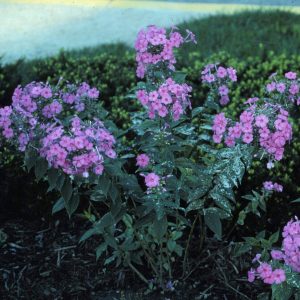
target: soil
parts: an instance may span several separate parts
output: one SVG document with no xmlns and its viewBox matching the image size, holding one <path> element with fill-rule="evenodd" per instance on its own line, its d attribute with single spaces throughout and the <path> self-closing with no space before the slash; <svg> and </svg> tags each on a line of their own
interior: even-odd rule
<svg viewBox="0 0 300 300">
<path fill-rule="evenodd" d="M 174 283 L 175 290 L 167 293 L 155 292 L 146 295 L 147 286 L 142 282 L 127 269 L 121 267 L 115 268 L 113 264 L 105 267 L 103 259 L 96 261 L 95 250 L 100 241 L 96 238 L 90 239 L 83 243 L 78 243 L 80 238 L 90 225 L 77 214 L 70 220 L 64 211 L 52 216 L 50 215 L 52 202 L 56 200 L 56 195 L 46 194 L 47 186 L 33 182 L 30 178 L 32 174 L 21 174 L 8 177 L 8 173 L 0 175 L 0 207 L 0 299 L 27 299 L 31 300 L 40 299 L 51 299 L 134 300 L 149 299 L 162 300 L 193 299 L 197 300 L 208 299 L 231 299 L 256 299 L 257 292 L 261 290 L 259 286 L 250 285 L 246 282 L 244 266 L 231 259 L 228 247 L 213 239 L 207 241 L 206 249 L 200 256 L 198 248 L 198 239 L 190 247 L 191 265 L 198 265 L 186 280 L 179 280 Z M 139 266 L 140 270 L 147 278 L 147 268 Z M 173 276 L 180 279 L 181 273 Z"/>
</svg>

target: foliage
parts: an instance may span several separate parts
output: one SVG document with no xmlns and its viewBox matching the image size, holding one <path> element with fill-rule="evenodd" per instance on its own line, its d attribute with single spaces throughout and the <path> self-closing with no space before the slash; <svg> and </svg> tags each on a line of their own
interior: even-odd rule
<svg viewBox="0 0 300 300">
<path fill-rule="evenodd" d="M 209 86 L 208 96 L 203 105 L 190 110 L 191 87 L 185 82 L 185 74 L 174 69 L 173 50 L 169 43 L 180 46 L 183 42 L 195 41 L 190 31 L 186 40 L 173 28 L 171 32 L 152 26 L 139 36 L 140 42 L 136 46 L 141 55 L 155 56 L 166 47 L 170 52 L 165 55 L 172 58 L 172 63 L 162 55 L 145 66 L 146 81 L 137 83 L 137 87 L 132 89 L 128 99 L 138 99 L 147 111 L 138 111 L 132 114 L 131 127 L 125 132 L 120 131 L 107 117 L 107 113 L 95 99 L 99 94 L 98 90 L 85 83 L 80 85 L 64 84 L 62 80 L 54 87 L 48 84 L 32 83 L 23 88 L 18 87 L 14 93 L 12 106 L 1 109 L 0 125 L 4 139 L 24 153 L 24 163 L 28 170 L 33 168 L 37 180 L 46 180 L 49 186 L 48 192 L 56 189 L 61 195 L 53 207 L 53 214 L 65 208 L 70 217 L 83 205 L 83 216 L 91 222 L 91 227 L 81 238 L 81 242 L 98 235 L 100 243 L 96 249 L 96 258 L 104 257 L 105 265 L 114 264 L 117 269 L 121 266 L 131 269 L 150 289 L 158 288 L 165 290 L 172 290 L 174 280 L 188 277 L 195 266 L 190 257 L 190 244 L 194 241 L 196 228 L 200 235 L 200 252 L 208 239 L 221 240 L 229 229 L 223 224 L 242 225 L 249 212 L 260 216 L 259 209 L 264 210 L 266 195 L 253 192 L 253 196 L 244 197 L 251 202 L 241 210 L 235 198 L 235 192 L 242 182 L 245 172 L 251 167 L 253 159 L 261 152 L 270 152 L 268 147 L 261 143 L 251 143 L 253 139 L 245 141 L 246 123 L 251 127 L 251 135 L 258 135 L 256 131 L 252 133 L 252 122 L 262 129 L 267 130 L 257 121 L 263 112 L 270 123 L 270 130 L 279 125 L 285 127 L 279 131 L 286 139 L 290 139 L 290 126 L 287 120 L 287 110 L 292 106 L 286 104 L 283 97 L 271 96 L 260 106 L 249 101 L 250 108 L 241 115 L 241 131 L 232 144 L 225 141 L 228 147 L 216 147 L 212 145 L 211 129 L 217 134 L 225 134 L 228 119 L 215 123 L 220 114 L 213 117 L 228 100 L 220 103 L 220 97 L 228 94 L 227 81 L 218 80 Z M 228 73 L 232 83 L 236 82 L 236 72 L 232 67 L 226 68 L 209 64 L 201 74 L 208 75 L 216 68 L 215 78 L 222 78 Z M 285 143 L 281 141 L 274 158 L 280 161 Z M 270 106 L 279 111 L 280 124 L 275 122 Z M 130 146 L 121 142 L 124 133 L 132 137 Z M 115 134 L 117 155 L 112 148 L 115 141 L 109 132 Z M 148 39 L 148 45 L 144 47 L 143 39 Z M 138 153 L 136 166 L 132 163 Z M 241 215 L 237 221 L 235 217 L 237 212 Z M 157 44 L 157 36 L 163 41 Z"/>
</svg>

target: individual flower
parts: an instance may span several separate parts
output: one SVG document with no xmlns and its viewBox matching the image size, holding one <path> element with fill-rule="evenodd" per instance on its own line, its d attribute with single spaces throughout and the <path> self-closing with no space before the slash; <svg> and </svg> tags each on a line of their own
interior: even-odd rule
<svg viewBox="0 0 300 300">
<path fill-rule="evenodd" d="M 145 154 L 141 154 L 137 156 L 136 161 L 136 165 L 139 167 L 144 168 L 148 166 L 150 159 L 148 155 Z"/>
<path fill-rule="evenodd" d="M 274 283 L 279 284 L 285 281 L 286 280 L 285 271 L 282 269 L 275 269 L 273 272 Z"/>
<path fill-rule="evenodd" d="M 248 272 L 248 280 L 249 282 L 253 282 L 255 279 L 255 270 L 251 268 Z"/>
<path fill-rule="evenodd" d="M 284 255 L 283 255 L 282 251 L 276 250 L 272 250 L 271 253 L 271 257 L 276 260 L 280 260 L 283 259 Z"/>
<path fill-rule="evenodd" d="M 292 71 L 285 73 L 285 78 L 289 79 L 290 80 L 295 80 L 297 78 L 297 74 L 294 72 L 290 72 Z"/>
<path fill-rule="evenodd" d="M 145 183 L 148 188 L 153 188 L 159 186 L 160 181 L 160 177 L 156 174 L 152 172 L 145 176 Z"/>
</svg>

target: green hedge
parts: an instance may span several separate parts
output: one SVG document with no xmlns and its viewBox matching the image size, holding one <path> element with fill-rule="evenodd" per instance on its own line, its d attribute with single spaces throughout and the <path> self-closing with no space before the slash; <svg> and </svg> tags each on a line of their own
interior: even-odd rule
<svg viewBox="0 0 300 300">
<path fill-rule="evenodd" d="M 2 96 L 1 102 L 11 98 L 11 94 L 17 83 L 25 84 L 31 81 L 48 81 L 55 84 L 61 77 L 71 82 L 78 81 L 85 81 L 101 90 L 101 98 L 104 102 L 106 107 L 111 113 L 111 117 L 120 127 L 128 128 L 130 121 L 130 112 L 140 108 L 134 100 L 125 97 L 136 84 L 135 69 L 135 60 L 132 51 L 125 51 L 122 56 L 114 54 L 104 53 L 90 57 L 81 56 L 77 57 L 66 52 L 62 52 L 56 56 L 41 60 L 37 60 L 30 63 L 19 62 L 16 64 L 0 68 L 3 80 L 0 87 L 7 92 Z M 264 92 L 263 85 L 270 75 L 275 72 L 281 74 L 289 70 L 300 72 L 300 56 L 276 55 L 270 51 L 262 61 L 261 57 L 250 57 L 244 60 L 232 57 L 226 53 L 222 53 L 203 59 L 199 52 L 192 52 L 182 58 L 179 54 L 178 63 L 179 69 L 188 73 L 187 79 L 193 87 L 193 105 L 196 106 L 204 101 L 207 91 L 202 85 L 199 79 L 200 72 L 204 65 L 210 62 L 218 62 L 235 67 L 238 71 L 239 80 L 231 93 L 231 102 L 226 109 L 229 116 L 237 116 L 241 109 L 244 101 L 251 96 L 262 96 Z M 295 193 L 300 192 L 300 178 L 296 175 L 300 165 L 300 145 L 299 126 L 296 120 L 300 114 L 296 114 L 294 120 L 294 139 L 286 154 L 284 161 L 273 171 L 272 175 L 285 185 L 285 192 L 284 197 L 291 199 L 295 197 Z M 255 168 L 251 170 L 245 183 L 245 190 L 254 188 L 262 183 L 268 173 L 264 165 L 257 161 Z M 185 64 L 187 58 L 190 64 Z"/>
</svg>

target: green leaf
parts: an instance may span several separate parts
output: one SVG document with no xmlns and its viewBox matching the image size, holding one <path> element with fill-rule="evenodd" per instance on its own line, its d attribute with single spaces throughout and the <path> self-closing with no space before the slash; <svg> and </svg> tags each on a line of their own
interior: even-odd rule
<svg viewBox="0 0 300 300">
<path fill-rule="evenodd" d="M 103 243 L 99 245 L 96 249 L 96 260 L 98 260 L 101 256 L 103 253 L 103 252 L 107 250 L 107 244 L 105 243 Z"/>
<path fill-rule="evenodd" d="M 167 232 L 168 224 L 166 216 L 158 220 L 156 218 L 153 225 L 153 231 L 155 235 L 156 238 L 160 241 L 166 233 Z"/>
<path fill-rule="evenodd" d="M 67 177 L 61 189 L 61 193 L 63 198 L 65 202 L 68 202 L 70 199 L 72 195 L 73 190 L 71 180 Z"/>
<path fill-rule="evenodd" d="M 56 184 L 60 174 L 58 170 L 53 168 L 52 168 L 50 169 L 49 169 L 47 173 L 47 177 L 49 185 L 48 191 L 49 191 L 53 190 L 56 186 Z"/>
<path fill-rule="evenodd" d="M 148 224 L 154 222 L 155 218 L 155 214 L 151 213 L 149 214 L 148 214 L 139 218 L 135 223 L 134 225 L 134 229 L 138 229 L 143 227 L 143 226 Z"/>
<path fill-rule="evenodd" d="M 241 243 L 236 243 L 233 251 L 233 255 L 234 257 L 238 257 L 245 253 L 249 252 L 252 248 L 252 246 L 246 243 L 240 242 Z"/>
<path fill-rule="evenodd" d="M 204 111 L 204 107 L 197 107 L 193 109 L 192 112 L 192 118 L 193 118 L 198 115 L 202 112 Z"/>
<path fill-rule="evenodd" d="M 90 229 L 85 232 L 81 237 L 79 241 L 80 242 L 82 242 L 94 235 L 99 234 L 100 234 L 97 227 L 94 227 Z"/>
<path fill-rule="evenodd" d="M 90 237 L 96 234 L 101 234 L 103 233 L 105 228 L 111 226 L 113 223 L 114 225 L 114 219 L 111 214 L 112 213 L 106 213 L 98 222 L 94 224 L 93 228 L 90 229 L 83 234 L 79 241 L 79 242 L 83 242 L 84 241 Z"/>
<path fill-rule="evenodd" d="M 204 210 L 204 217 L 205 223 L 208 227 L 211 230 L 215 233 L 218 239 L 221 239 L 222 235 L 222 227 L 219 214 L 217 209 L 213 208 L 209 208 Z"/>
<path fill-rule="evenodd" d="M 173 78 L 176 83 L 184 83 L 186 78 L 186 74 L 187 75 L 185 72 L 177 71 L 175 72 L 174 73 Z"/>
<path fill-rule="evenodd" d="M 61 190 L 64 184 L 66 176 L 62 173 L 63 174 L 60 174 L 56 183 L 56 186 L 59 191 Z"/>
<path fill-rule="evenodd" d="M 112 256 L 108 258 L 104 261 L 104 265 L 107 265 L 113 262 L 116 258 L 115 254 L 114 256 L 113 254 Z"/>
<path fill-rule="evenodd" d="M 291 201 L 291 203 L 300 203 L 300 198 L 296 198 L 298 199 Z"/>
<path fill-rule="evenodd" d="M 52 209 L 52 214 L 54 214 L 60 211 L 65 208 L 64 201 L 64 200 L 61 196 L 54 205 Z"/>
<path fill-rule="evenodd" d="M 172 252 L 173 252 L 176 246 L 176 242 L 173 240 L 168 240 L 167 245 L 168 249 Z"/>
<path fill-rule="evenodd" d="M 290 286 L 289 286 L 284 282 L 285 283 L 277 284 L 273 284 L 272 287 L 272 300 L 289 300 L 292 295 L 292 290 Z"/>
<path fill-rule="evenodd" d="M 71 216 L 76 210 L 79 204 L 80 199 L 79 194 L 76 193 L 75 195 L 74 193 L 68 201 L 65 201 L 65 207 L 67 211 L 69 216 Z"/>
<path fill-rule="evenodd" d="M 276 232 L 270 236 L 269 241 L 272 245 L 273 244 L 277 242 L 279 238 L 279 231 Z"/>
<path fill-rule="evenodd" d="M 218 185 L 217 184 L 211 192 L 210 191 L 210 196 L 219 207 L 230 213 L 231 213 L 232 207 L 230 203 L 227 199 L 227 198 L 223 196 L 225 189 L 223 189 Z M 222 193 L 223 190 L 223 195 Z"/>
<path fill-rule="evenodd" d="M 178 244 L 177 243 L 175 249 L 174 247 L 174 251 L 180 258 L 182 256 L 183 252 L 183 248 Z"/>
<path fill-rule="evenodd" d="M 142 190 L 135 175 L 131 174 L 129 174 L 125 176 L 120 180 L 120 183 L 124 189 L 130 192 L 131 194 L 132 192 L 141 193 L 142 191 Z"/>
<path fill-rule="evenodd" d="M 48 168 L 48 164 L 46 160 L 42 158 L 38 158 L 35 165 L 35 175 L 38 181 L 46 174 Z"/>
<path fill-rule="evenodd" d="M 112 185 L 109 191 L 109 195 L 113 202 L 115 203 L 118 197 L 119 197 L 119 193 L 118 188 L 114 185 Z"/>
<path fill-rule="evenodd" d="M 115 249 L 119 248 L 118 247 L 117 242 L 116 244 L 116 239 L 112 236 L 107 234 L 107 235 L 104 236 L 105 242 L 110 246 Z"/>
<path fill-rule="evenodd" d="M 103 175 L 99 177 L 98 186 L 97 184 L 97 189 L 99 188 L 105 197 L 107 197 L 108 192 L 110 188 L 111 184 L 110 180 L 104 175 Z"/>
<path fill-rule="evenodd" d="M 37 151 L 29 150 L 25 152 L 25 156 L 24 161 L 26 168 L 27 166 L 27 168 L 29 172 L 36 163 L 38 157 L 39 157 L 36 152 Z"/>
<path fill-rule="evenodd" d="M 285 267 L 286 279 L 287 284 L 295 288 L 300 289 L 300 274 L 298 274 L 294 272 L 288 267 L 286 269 Z"/>
</svg>

